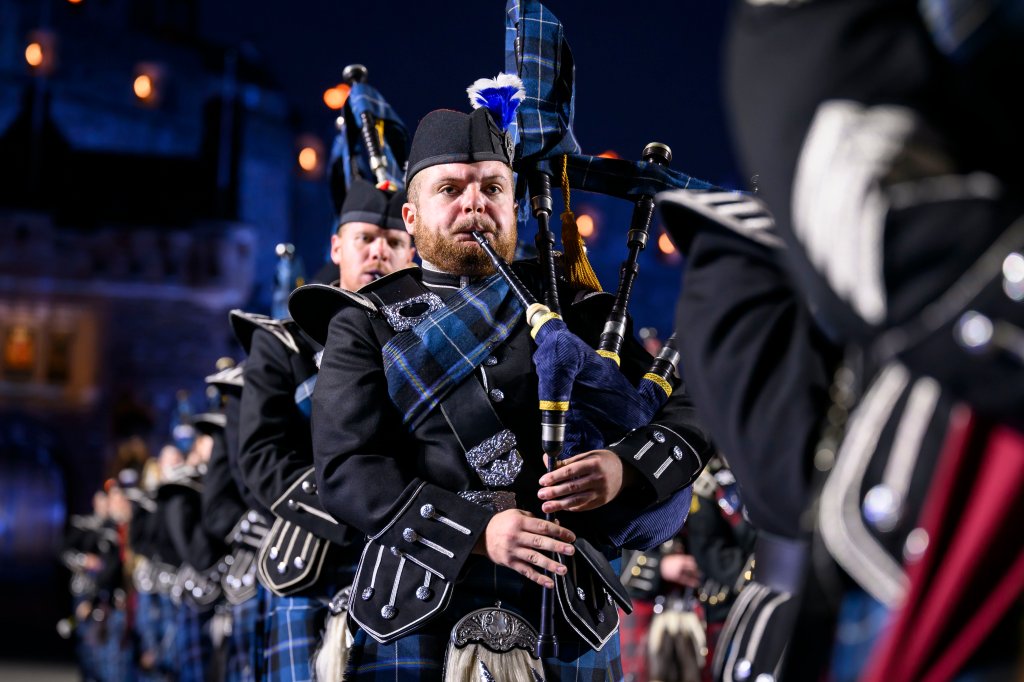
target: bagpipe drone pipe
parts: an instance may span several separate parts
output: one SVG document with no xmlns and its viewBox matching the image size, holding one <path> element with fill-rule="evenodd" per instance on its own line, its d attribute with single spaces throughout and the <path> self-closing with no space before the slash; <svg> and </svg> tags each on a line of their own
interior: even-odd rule
<svg viewBox="0 0 1024 682">
<path fill-rule="evenodd" d="M 368 69 L 360 64 L 350 64 L 343 69 L 342 82 L 350 89 L 336 122 L 338 132 L 333 143 L 328 164 L 331 197 L 335 215 L 339 215 L 348 189 L 357 177 L 374 183 L 379 189 L 395 191 L 404 187 L 404 171 L 409 151 L 410 135 L 402 120 L 378 90 L 369 84 Z"/>
<path fill-rule="evenodd" d="M 535 358 L 543 405 L 564 408 L 560 417 L 545 409 L 545 422 L 564 424 L 562 458 L 605 447 L 632 429 L 648 424 L 679 382 L 679 356 L 670 340 L 640 384 L 634 385 L 618 369 L 618 354 L 627 336 L 627 311 L 639 268 L 638 259 L 647 242 L 656 193 L 674 189 L 708 193 L 714 186 L 668 167 L 672 154 L 665 144 L 648 144 L 640 161 L 583 155 L 572 131 L 574 111 L 574 61 L 559 20 L 536 0 L 510 0 L 506 7 L 505 71 L 518 74 L 523 86 L 516 116 L 510 117 L 508 132 L 516 149 L 517 193 L 522 209 L 531 210 L 538 224 L 537 245 L 545 277 L 544 302 L 556 313 L 559 270 L 575 285 L 596 290 L 601 287 L 587 262 L 571 211 L 562 215 L 562 239 L 565 255 L 559 265 L 550 226 L 552 178 L 557 178 L 565 194 L 574 189 L 611 195 L 636 203 L 627 235 L 628 254 L 620 271 L 620 283 L 599 346 L 594 350 L 570 332 L 560 320 L 535 335 L 539 346 Z M 675 534 L 689 510 L 690 494 L 688 487 L 610 531 L 610 539 L 617 545 L 633 548 L 654 547 Z M 474 106 L 485 105 L 491 96 L 478 96 Z"/>
</svg>

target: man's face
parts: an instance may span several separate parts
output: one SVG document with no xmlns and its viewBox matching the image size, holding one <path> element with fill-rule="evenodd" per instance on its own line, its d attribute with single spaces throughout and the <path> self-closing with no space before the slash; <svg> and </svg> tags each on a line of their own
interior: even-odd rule
<svg viewBox="0 0 1024 682">
<path fill-rule="evenodd" d="M 517 235 L 511 169 L 500 161 L 485 161 L 469 164 L 457 163 L 432 166 L 420 171 L 414 178 L 415 188 L 411 193 L 416 203 L 405 203 L 402 214 L 408 230 L 415 238 L 422 257 L 442 270 L 454 274 L 472 276 L 482 276 L 494 273 L 493 265 L 471 235 L 473 231 L 483 231 L 500 256 L 510 261 L 514 258 Z"/>
<path fill-rule="evenodd" d="M 331 260 L 340 267 L 340 288 L 354 291 L 384 275 L 409 266 L 415 253 L 410 235 L 399 230 L 385 229 L 370 223 L 352 222 L 342 225 L 337 234 L 331 237 Z"/>
</svg>

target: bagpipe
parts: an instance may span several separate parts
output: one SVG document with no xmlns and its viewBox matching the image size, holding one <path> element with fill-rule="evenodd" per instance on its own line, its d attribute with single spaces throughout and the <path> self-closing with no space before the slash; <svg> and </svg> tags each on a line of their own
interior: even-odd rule
<svg viewBox="0 0 1024 682">
<path fill-rule="evenodd" d="M 479 232 L 473 235 L 526 310 L 525 317 L 537 346 L 533 357 L 537 373 L 543 449 L 551 472 L 559 460 L 605 447 L 632 430 L 648 425 L 680 383 L 679 355 L 671 338 L 636 385 L 620 370 L 620 354 L 629 339 L 628 308 L 639 270 L 639 257 L 648 242 L 655 193 L 673 188 L 710 189 L 711 185 L 668 168 L 672 151 L 660 142 L 647 145 L 639 162 L 582 155 L 571 128 L 574 115 L 574 62 L 558 18 L 536 0 L 509 0 L 506 9 L 506 73 L 491 81 L 479 80 L 468 89 L 472 106 L 488 108 L 515 149 L 516 192 L 521 210 L 529 209 L 538 226 L 535 241 L 543 274 L 542 303 L 522 282 Z M 585 248 L 567 203 L 572 187 L 634 200 L 634 210 L 627 236 L 628 255 L 621 265 L 619 283 L 596 349 L 568 329 L 561 316 L 559 292 L 566 280 L 574 289 L 600 291 L 600 283 L 586 259 Z M 608 533 L 614 546 L 655 547 L 678 531 L 691 504 L 689 486 Z M 553 599 L 557 599 L 564 618 L 597 650 L 608 640 L 585 637 L 580 626 L 593 628 L 597 623 L 577 618 L 576 595 L 565 588 L 563 576 L 550 576 L 557 587 L 542 592 L 541 625 L 535 653 L 540 658 L 558 656 Z M 559 177 L 567 205 L 562 217 L 563 256 L 556 251 L 551 221 L 553 210 L 551 188 L 553 178 Z M 676 447 L 673 454 L 675 460 L 696 458 L 695 477 L 703 465 L 699 456 Z M 670 456 L 653 475 L 658 478 L 673 461 Z"/>
<path fill-rule="evenodd" d="M 404 171 L 408 155 L 410 135 L 400 117 L 377 89 L 370 85 L 368 68 L 360 64 L 350 64 L 343 69 L 342 78 L 349 88 L 349 93 L 336 121 L 337 134 L 333 142 L 328 164 L 330 191 L 335 217 L 339 216 L 348 189 L 357 177 L 374 182 L 379 189 L 394 191 L 404 187 Z"/>
</svg>

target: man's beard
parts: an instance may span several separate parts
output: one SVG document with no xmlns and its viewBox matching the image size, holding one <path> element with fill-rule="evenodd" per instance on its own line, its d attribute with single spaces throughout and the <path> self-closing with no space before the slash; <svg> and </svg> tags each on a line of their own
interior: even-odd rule
<svg viewBox="0 0 1024 682">
<path fill-rule="evenodd" d="M 486 254 L 475 241 L 459 242 L 454 241 L 455 234 L 472 230 L 485 232 L 489 242 L 497 253 L 505 260 L 511 262 L 515 255 L 517 235 L 515 228 L 503 234 L 499 234 L 495 224 L 490 218 L 485 216 L 458 221 L 448 230 L 435 229 L 425 226 L 417 214 L 415 221 L 416 230 L 415 237 L 416 247 L 422 258 L 444 272 L 461 276 L 478 277 L 488 276 L 496 272 L 494 265 Z"/>
</svg>

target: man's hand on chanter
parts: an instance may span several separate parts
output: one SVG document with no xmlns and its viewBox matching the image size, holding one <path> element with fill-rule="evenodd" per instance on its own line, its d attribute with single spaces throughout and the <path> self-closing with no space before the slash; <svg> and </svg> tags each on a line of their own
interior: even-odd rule
<svg viewBox="0 0 1024 682">
<path fill-rule="evenodd" d="M 570 557 L 576 549 L 570 543 L 576 540 L 575 534 L 557 524 L 538 518 L 527 512 L 515 508 L 497 513 L 489 522 L 474 551 L 487 556 L 494 563 L 511 568 L 542 587 L 554 588 L 553 580 L 541 572 L 546 571 L 565 574 L 566 568 L 548 556 L 546 552 L 555 552 Z"/>
<path fill-rule="evenodd" d="M 619 457 L 609 450 L 594 450 L 558 462 L 554 471 L 547 473 L 538 480 L 541 486 L 537 496 L 544 501 L 541 509 L 546 513 L 565 511 L 579 512 L 595 509 L 613 500 L 624 487 L 626 473 Z"/>
</svg>

